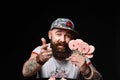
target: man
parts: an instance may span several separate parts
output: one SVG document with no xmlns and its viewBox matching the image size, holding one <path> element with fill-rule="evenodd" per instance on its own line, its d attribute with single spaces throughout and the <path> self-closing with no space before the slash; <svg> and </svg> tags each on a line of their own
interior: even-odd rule
<svg viewBox="0 0 120 80">
<path fill-rule="evenodd" d="M 36 78 L 47 78 L 50 80 L 51 78 L 58 79 L 56 78 L 63 79 L 72 79 L 83 80 L 81 79 L 90 80 L 102 80 L 102 76 L 101 75 L 95 68 L 92 64 L 90 60 L 90 59 L 78 54 L 73 54 L 69 47 L 68 46 L 69 41 L 73 39 L 77 39 L 79 36 L 77 35 L 79 35 L 77 31 L 75 31 L 74 27 L 75 27 L 73 22 L 70 19 L 66 18 L 59 18 L 54 21 L 53 22 L 49 31 L 48 32 L 48 36 L 50 40 L 50 43 L 46 43 L 46 42 L 45 38 L 41 38 L 42 44 L 42 45 L 37 47 L 33 50 L 29 59 L 24 63 L 22 72 L 25 77 L 29 77 L 35 75 L 36 75 Z"/>
</svg>

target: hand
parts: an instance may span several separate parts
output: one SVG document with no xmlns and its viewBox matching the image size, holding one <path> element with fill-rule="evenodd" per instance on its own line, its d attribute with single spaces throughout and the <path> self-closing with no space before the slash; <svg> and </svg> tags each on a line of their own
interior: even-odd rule
<svg viewBox="0 0 120 80">
<path fill-rule="evenodd" d="M 83 56 L 78 54 L 72 54 L 69 58 L 70 61 L 74 64 L 79 67 L 80 71 L 84 73 L 84 71 L 85 73 L 87 69 L 87 74 L 89 72 L 88 67 L 86 61 L 86 57 Z"/>
<path fill-rule="evenodd" d="M 81 56 L 83 55 L 76 54 L 72 54 L 69 58 L 70 61 L 74 64 L 81 68 L 85 63 L 86 65 L 86 57 Z"/>
<path fill-rule="evenodd" d="M 48 48 L 48 44 L 47 46 L 45 38 L 41 38 L 42 44 L 39 56 L 39 58 L 42 62 L 46 62 L 48 59 L 52 57 L 52 48 Z"/>
</svg>

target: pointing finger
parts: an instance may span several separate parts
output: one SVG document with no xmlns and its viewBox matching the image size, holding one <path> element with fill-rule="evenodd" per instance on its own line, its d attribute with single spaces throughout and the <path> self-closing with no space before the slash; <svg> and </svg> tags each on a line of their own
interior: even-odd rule
<svg viewBox="0 0 120 80">
<path fill-rule="evenodd" d="M 45 38 L 41 38 L 42 44 L 42 45 L 46 45 L 46 41 Z"/>
<path fill-rule="evenodd" d="M 42 49 L 48 50 L 47 49 L 47 47 L 49 46 L 47 46 L 45 38 L 41 38 L 42 44 Z"/>
</svg>

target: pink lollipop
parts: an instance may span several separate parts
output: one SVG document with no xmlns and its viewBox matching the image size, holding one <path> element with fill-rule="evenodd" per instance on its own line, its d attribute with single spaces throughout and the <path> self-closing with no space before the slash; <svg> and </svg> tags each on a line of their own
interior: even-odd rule
<svg viewBox="0 0 120 80">
<path fill-rule="evenodd" d="M 95 48 L 94 46 L 90 45 L 89 46 L 89 50 L 87 54 L 92 54 L 94 52 Z"/>
<path fill-rule="evenodd" d="M 93 56 L 92 52 L 93 53 L 95 49 L 95 47 L 91 45 L 89 45 L 89 49 L 88 54 L 87 52 L 85 56 L 89 58 L 92 58 Z"/>
<path fill-rule="evenodd" d="M 68 45 L 71 50 L 76 50 L 77 49 L 77 45 L 75 40 L 70 40 L 72 41 L 69 41 Z"/>
<path fill-rule="evenodd" d="M 77 39 L 76 38 L 77 46 L 80 46 L 83 42 L 83 40 L 81 39 Z"/>
<path fill-rule="evenodd" d="M 85 55 L 85 57 L 92 58 L 94 56 L 92 54 L 89 54 Z"/>
<path fill-rule="evenodd" d="M 85 42 L 84 41 L 81 45 L 82 51 L 82 53 L 88 53 L 89 47 L 89 45 Z"/>
<path fill-rule="evenodd" d="M 81 44 L 78 48 L 78 50 L 81 54 L 82 52 L 82 48 Z"/>
</svg>

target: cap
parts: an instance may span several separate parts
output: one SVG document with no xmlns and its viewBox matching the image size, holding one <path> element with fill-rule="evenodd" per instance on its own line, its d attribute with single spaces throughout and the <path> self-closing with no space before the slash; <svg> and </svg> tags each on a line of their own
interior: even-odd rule
<svg viewBox="0 0 120 80">
<path fill-rule="evenodd" d="M 70 19 L 66 18 L 57 18 L 56 20 L 52 22 L 51 29 L 58 28 L 58 29 L 62 29 L 70 31 L 71 33 L 72 34 L 77 37 L 78 36 L 78 32 L 74 30 L 76 29 L 75 28 L 74 24 Z"/>
</svg>

